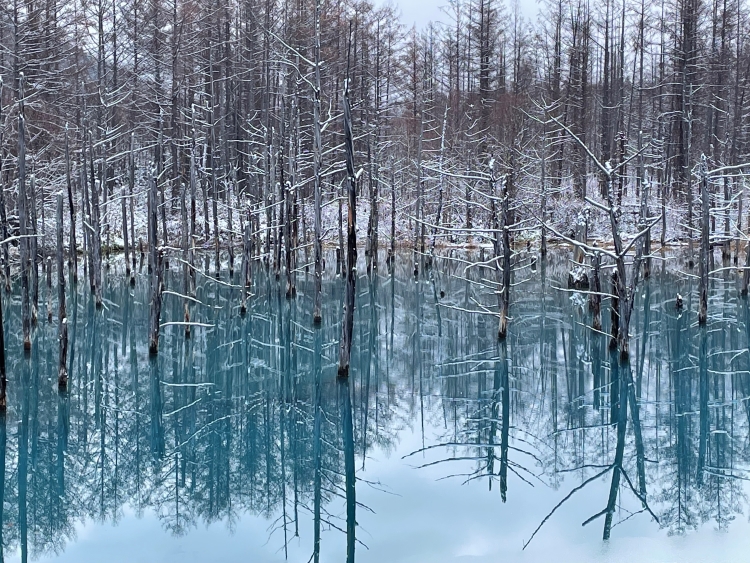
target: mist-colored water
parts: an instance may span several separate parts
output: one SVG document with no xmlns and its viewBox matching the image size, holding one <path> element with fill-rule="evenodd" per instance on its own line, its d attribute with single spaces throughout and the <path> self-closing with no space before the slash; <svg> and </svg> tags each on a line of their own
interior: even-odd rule
<svg viewBox="0 0 750 563">
<path fill-rule="evenodd" d="M 105 309 L 97 311 L 83 279 L 69 300 L 70 384 L 67 394 L 57 394 L 57 322 L 40 317 L 30 356 L 22 355 L 18 293 L 3 296 L 9 379 L 9 408 L 0 432 L 3 555 L 6 560 L 100 562 L 309 561 L 317 551 L 321 561 L 345 561 L 348 553 L 361 562 L 628 561 L 747 561 L 750 392 L 750 313 L 729 270 L 712 280 L 707 328 L 697 327 L 696 298 L 690 276 L 655 262 L 651 279 L 640 287 L 633 320 L 630 364 L 617 366 L 607 347 L 607 337 L 593 332 L 585 297 L 560 289 L 567 276 L 566 255 L 515 275 L 509 339 L 498 344 L 496 318 L 475 312 L 495 309 L 497 297 L 476 282 L 490 275 L 456 262 L 438 261 L 432 273 L 416 282 L 406 259 L 370 278 L 360 268 L 350 379 L 336 378 L 343 283 L 332 274 L 325 280 L 322 328 L 312 329 L 312 278 L 299 273 L 297 299 L 285 299 L 285 285 L 258 267 L 246 317 L 239 316 L 240 289 L 200 276 L 191 318 L 198 323 L 187 341 L 181 325 L 164 325 L 157 359 L 147 357 L 148 279 L 144 271 L 130 289 L 117 262 L 105 277 Z M 581 524 L 608 506 L 619 433 L 623 458 L 609 542 L 602 539 L 606 516 Z M 166 293 L 162 322 L 183 321 L 183 299 Z M 539 523 L 565 496 L 601 471 L 556 511 L 523 551 Z M 169 290 L 182 292 L 177 268 L 168 278 Z M 683 312 L 674 309 L 676 293 L 686 297 Z"/>
</svg>

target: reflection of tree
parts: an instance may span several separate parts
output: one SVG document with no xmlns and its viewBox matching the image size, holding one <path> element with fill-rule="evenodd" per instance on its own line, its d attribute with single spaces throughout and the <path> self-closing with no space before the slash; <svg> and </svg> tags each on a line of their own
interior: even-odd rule
<svg viewBox="0 0 750 563">
<path fill-rule="evenodd" d="M 411 428 L 424 440 L 419 465 L 437 465 L 463 480 L 486 480 L 490 492 L 511 503 L 519 501 L 527 484 L 551 486 L 558 503 L 593 480 L 606 479 L 609 493 L 591 512 L 600 511 L 607 536 L 619 522 L 651 508 L 667 530 L 680 533 L 710 520 L 725 528 L 747 504 L 740 485 L 750 469 L 746 440 L 750 413 L 750 355 L 746 349 L 750 327 L 749 309 L 726 290 L 721 296 L 723 318 L 711 319 L 706 330 L 694 327 L 671 306 L 675 280 L 669 272 L 655 273 L 644 286 L 633 320 L 632 364 L 618 365 L 606 352 L 606 337 L 589 329 L 591 319 L 579 298 L 554 287 L 566 272 L 566 264 L 551 257 L 520 286 L 508 339 L 498 344 L 494 321 L 466 311 L 495 301 L 475 283 L 454 262 L 436 263 L 442 277 L 418 283 L 395 263 L 391 275 L 360 282 L 349 380 L 337 380 L 335 356 L 341 309 L 324 307 L 322 327 L 311 330 L 302 323 L 309 281 L 299 280 L 299 298 L 287 301 L 274 280 L 258 275 L 254 283 L 267 285 L 250 301 L 246 316 L 237 314 L 238 289 L 206 280 L 198 286 L 193 318 L 212 327 L 196 327 L 188 341 L 180 328 L 165 327 L 161 346 L 169 352 L 150 361 L 143 345 L 147 319 L 145 288 L 113 283 L 104 293 L 111 306 L 97 314 L 87 290 L 71 298 L 69 394 L 58 395 L 46 376 L 56 372 L 56 326 L 39 324 L 31 357 L 9 357 L 10 389 L 8 419 L 0 428 L 0 449 L 7 459 L 0 483 L 3 510 L 2 547 L 32 554 L 61 551 L 82 519 L 117 520 L 127 504 L 140 513 L 153 510 L 169 533 L 182 534 L 202 523 L 222 521 L 231 527 L 245 512 L 268 517 L 272 540 L 282 547 L 300 532 L 304 518 L 313 520 L 313 537 L 308 539 L 314 562 L 322 559 L 327 530 L 346 535 L 349 560 L 353 558 L 357 532 L 355 486 L 381 486 L 365 480 L 366 457 L 391 453 L 400 433 Z M 164 320 L 183 319 L 182 302 L 165 296 Z M 335 305 L 342 292 L 340 281 L 333 280 L 323 290 Z M 8 323 L 19 321 L 18 304 L 4 296 Z M 744 332 L 722 330 L 729 323 L 739 323 Z M 689 305 L 691 290 L 680 287 Z"/>
<path fill-rule="evenodd" d="M 538 280 L 529 280 L 528 301 L 522 295 L 514 306 L 517 318 L 508 339 L 511 415 L 508 436 L 496 440 L 496 430 L 504 418 L 496 400 L 497 384 L 488 389 L 481 375 L 493 344 L 490 339 L 474 334 L 450 333 L 470 301 L 460 295 L 445 304 L 441 321 L 449 354 L 440 361 L 442 410 L 453 415 L 445 438 L 418 451 L 446 451 L 421 465 L 450 463 L 465 467 L 472 465 L 471 471 L 446 470 L 446 475 L 503 480 L 503 464 L 496 465 L 495 449 L 519 452 L 523 477 L 539 478 L 556 487 L 572 474 L 577 482 L 567 487 L 566 499 L 589 483 L 610 475 L 609 490 L 603 509 L 588 521 L 604 516 L 604 536 L 608 538 L 621 513 L 626 520 L 644 512 L 678 533 L 711 519 L 724 527 L 742 507 L 739 460 L 746 466 L 748 458 L 733 435 L 747 432 L 747 422 L 734 416 L 738 396 L 748 397 L 747 378 L 734 375 L 738 359 L 745 356 L 735 343 L 727 342 L 722 323 L 702 334 L 672 307 L 674 277 L 666 270 L 645 284 L 633 322 L 635 351 L 632 365 L 603 354 L 604 336 L 590 331 L 591 318 L 575 305 L 576 299 L 561 290 L 545 291 L 544 284 L 556 266 L 554 261 L 540 269 Z M 508 478 L 507 488 L 527 480 Z M 724 324 L 734 322 L 723 306 Z M 475 325 L 460 322 L 460 331 Z M 476 354 L 477 343 L 488 352 Z M 485 445 L 484 462 L 479 450 Z M 727 304 L 734 298 L 725 292 Z M 507 465 L 513 469 L 513 455 Z"/>
</svg>

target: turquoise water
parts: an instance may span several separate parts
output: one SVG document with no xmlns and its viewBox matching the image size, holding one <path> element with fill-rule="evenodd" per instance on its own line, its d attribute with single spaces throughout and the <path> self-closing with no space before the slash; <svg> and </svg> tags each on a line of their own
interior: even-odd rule
<svg viewBox="0 0 750 563">
<path fill-rule="evenodd" d="M 115 261 L 105 278 L 105 309 L 97 311 L 83 280 L 68 299 L 70 383 L 67 394 L 57 394 L 57 323 L 40 318 L 29 357 L 22 354 L 19 294 L 3 295 L 9 380 L 9 411 L 0 429 L 3 558 L 9 561 L 141 562 L 268 561 L 345 561 L 348 555 L 361 562 L 628 561 L 747 561 L 750 392 L 750 315 L 747 302 L 738 296 L 735 272 L 722 272 L 712 280 L 707 329 L 697 327 L 697 285 L 684 273 L 655 262 L 653 277 L 640 288 L 633 320 L 630 365 L 613 364 L 605 337 L 590 331 L 591 318 L 583 297 L 564 290 L 567 256 L 559 255 L 534 270 L 526 268 L 516 273 L 509 338 L 499 345 L 496 318 L 474 312 L 496 309 L 496 296 L 476 282 L 490 276 L 457 262 L 438 261 L 431 276 L 415 281 L 408 260 L 371 278 L 360 267 L 350 379 L 335 378 L 344 284 L 330 272 L 325 280 L 322 329 L 312 329 L 312 277 L 300 271 L 296 300 L 284 298 L 285 283 L 258 267 L 246 317 L 239 315 L 240 292 L 223 271 L 220 284 L 200 274 L 191 314 L 197 325 L 187 341 L 180 325 L 163 326 L 159 357 L 150 360 L 147 349 L 148 279 L 143 269 L 134 288 L 127 286 L 121 264 Z M 580 525 L 608 505 L 619 432 L 623 459 L 609 541 L 602 540 L 605 517 Z M 162 322 L 183 321 L 183 299 L 166 293 Z M 523 548 L 545 516 L 576 487 L 605 471 L 572 495 Z M 181 274 L 174 263 L 167 288 L 181 293 Z M 673 306 L 677 292 L 686 298 L 682 313 Z"/>
</svg>

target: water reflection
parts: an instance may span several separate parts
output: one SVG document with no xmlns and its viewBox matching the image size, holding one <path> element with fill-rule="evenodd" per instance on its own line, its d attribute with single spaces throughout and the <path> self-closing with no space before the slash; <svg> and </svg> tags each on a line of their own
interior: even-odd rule
<svg viewBox="0 0 750 563">
<path fill-rule="evenodd" d="M 353 562 L 362 544 L 357 518 L 370 507 L 357 502 L 359 486 L 396 487 L 368 481 L 367 462 L 390 455 L 406 428 L 416 428 L 422 443 L 402 464 L 424 468 L 437 466 L 456 483 L 486 481 L 488 492 L 510 505 L 522 502 L 529 486 L 548 489 L 548 507 L 537 515 L 539 523 L 564 499 L 597 480 L 606 480 L 608 493 L 589 508 L 591 541 L 616 535 L 618 522 L 637 517 L 674 533 L 685 533 L 710 521 L 723 530 L 747 507 L 748 429 L 750 418 L 750 315 L 747 302 L 738 297 L 733 276 L 712 280 L 709 326 L 700 329 L 691 312 L 694 296 L 689 277 L 657 268 L 639 294 L 634 314 L 631 363 L 619 365 L 607 348 L 608 314 L 601 333 L 593 332 L 585 298 L 558 288 L 565 275 L 566 256 L 552 257 L 519 282 L 508 340 L 497 343 L 495 319 L 469 312 L 493 307 L 496 298 L 466 276 L 458 263 L 439 261 L 428 279 L 415 281 L 409 268 L 359 280 L 350 379 L 335 378 L 343 282 L 335 278 L 326 282 L 322 329 L 309 327 L 312 282 L 300 275 L 297 300 L 286 300 L 283 285 L 259 270 L 246 316 L 239 315 L 240 289 L 199 276 L 191 318 L 198 323 L 187 340 L 180 325 L 164 326 L 160 355 L 149 359 L 147 347 L 147 280 L 140 278 L 132 289 L 115 265 L 106 281 L 104 310 L 97 310 L 84 287 L 69 299 L 69 392 L 57 393 L 57 326 L 40 323 L 30 358 L 21 356 L 20 303 L 16 295 L 3 295 L 8 350 L 9 411 L 0 422 L 0 499 L 0 562 L 6 553 L 20 553 L 22 562 L 64 550 L 80 521 L 117 522 L 126 510 L 155 511 L 165 531 L 183 535 L 203 523 L 223 521 L 231 528 L 247 513 L 268 518 L 270 541 L 284 549 L 295 537 L 306 544 L 314 562 L 321 560 L 321 547 L 332 533 L 345 536 L 347 562 Z M 163 321 L 183 320 L 183 301 L 166 294 Z M 685 310 L 674 309 L 676 292 L 685 296 Z M 300 531 L 303 519 L 312 523 L 311 538 Z M 180 288 L 179 271 L 170 281 Z M 518 542 L 532 538 L 533 527 Z"/>
</svg>

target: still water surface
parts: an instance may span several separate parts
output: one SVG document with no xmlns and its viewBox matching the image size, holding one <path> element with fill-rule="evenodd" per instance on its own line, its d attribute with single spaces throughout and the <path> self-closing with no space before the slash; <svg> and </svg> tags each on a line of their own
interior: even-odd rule
<svg viewBox="0 0 750 563">
<path fill-rule="evenodd" d="M 307 562 L 317 554 L 321 561 L 395 562 L 598 561 L 750 561 L 749 491 L 750 465 L 750 313 L 731 272 L 712 281 L 708 328 L 697 327 L 695 287 L 687 276 L 655 264 L 653 277 L 640 289 L 633 321 L 630 365 L 618 368 L 610 359 L 606 338 L 591 331 L 589 310 L 581 296 L 562 290 L 567 256 L 550 257 L 546 266 L 517 274 L 507 343 L 497 344 L 495 318 L 473 312 L 496 307 L 496 297 L 472 281 L 487 276 L 455 263 L 439 262 L 431 278 L 416 281 L 406 265 L 358 280 L 351 376 L 347 382 L 336 379 L 343 282 L 331 276 L 324 284 L 324 317 L 321 330 L 311 329 L 312 278 L 300 273 L 297 300 L 284 298 L 284 285 L 258 268 L 247 316 L 239 316 L 239 290 L 200 276 L 192 320 L 212 326 L 196 327 L 187 341 L 180 325 L 164 326 L 158 358 L 150 361 L 147 350 L 148 284 L 145 270 L 131 289 L 116 263 L 106 277 L 105 310 L 97 311 L 83 281 L 68 303 L 71 347 L 69 393 L 57 393 L 57 321 L 38 324 L 31 356 L 22 356 L 19 292 L 3 296 L 9 376 L 9 411 L 0 433 L 3 558 L 8 561 L 133 562 Z M 609 542 L 602 541 L 605 516 L 580 525 L 608 506 L 620 431 L 622 463 Z M 168 293 L 162 321 L 182 321 L 182 301 Z M 555 512 L 526 549 L 522 549 L 544 517 L 573 490 L 601 471 Z M 673 307 L 677 291 L 686 297 L 684 312 Z M 181 291 L 177 272 L 169 278 L 170 289 Z M 644 496 L 657 522 L 636 495 Z"/>
</svg>

